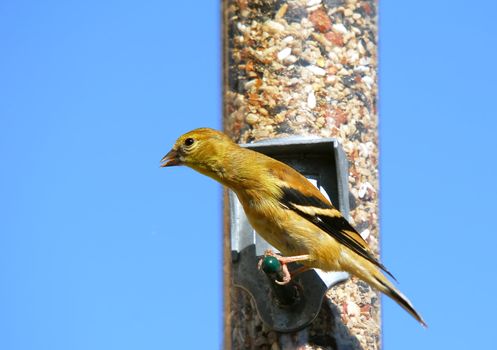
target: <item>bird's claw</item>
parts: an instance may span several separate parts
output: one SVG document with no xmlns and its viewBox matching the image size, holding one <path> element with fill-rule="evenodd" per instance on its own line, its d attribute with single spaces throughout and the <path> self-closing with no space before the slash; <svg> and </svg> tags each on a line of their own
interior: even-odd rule
<svg viewBox="0 0 497 350">
<path fill-rule="evenodd" d="M 285 285 L 289 283 L 291 281 L 292 277 L 288 269 L 287 264 L 288 263 L 287 258 L 283 257 L 280 255 L 269 249 L 264 252 L 264 256 L 259 260 L 258 265 L 258 269 L 261 270 L 263 261 L 266 256 L 270 256 L 274 257 L 279 261 L 281 265 L 282 281 L 276 280 L 274 282 L 280 285 Z"/>
<path fill-rule="evenodd" d="M 275 282 L 280 285 L 285 285 L 289 283 L 292 278 L 292 274 L 289 272 L 287 264 L 294 262 L 299 262 L 309 260 L 310 256 L 308 254 L 292 256 L 288 257 L 284 257 L 276 253 L 271 250 L 266 250 L 263 257 L 259 260 L 258 265 L 258 269 L 261 270 L 263 261 L 266 256 L 271 256 L 277 259 L 281 265 L 282 282 L 277 280 Z M 309 269 L 308 267 L 304 266 L 294 271 L 294 276 L 303 272 Z"/>
</svg>

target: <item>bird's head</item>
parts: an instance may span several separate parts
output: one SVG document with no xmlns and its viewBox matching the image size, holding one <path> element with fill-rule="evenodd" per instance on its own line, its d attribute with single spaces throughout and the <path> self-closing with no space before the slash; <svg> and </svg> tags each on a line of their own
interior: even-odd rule
<svg viewBox="0 0 497 350">
<path fill-rule="evenodd" d="M 179 165 L 186 165 L 208 176 L 215 177 L 222 171 L 222 161 L 224 153 L 234 144 L 228 136 L 223 133 L 213 129 L 207 128 L 199 128 L 186 133 L 179 137 L 172 148 L 161 160 L 161 167 L 167 167 Z"/>
</svg>

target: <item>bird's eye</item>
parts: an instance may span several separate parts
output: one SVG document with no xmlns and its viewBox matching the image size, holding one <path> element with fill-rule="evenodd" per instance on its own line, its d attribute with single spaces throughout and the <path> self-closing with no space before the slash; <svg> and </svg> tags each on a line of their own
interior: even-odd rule
<svg viewBox="0 0 497 350">
<path fill-rule="evenodd" d="M 191 146 L 194 142 L 195 140 L 192 138 L 187 138 L 186 140 L 185 138 L 184 144 L 187 146 Z"/>
</svg>

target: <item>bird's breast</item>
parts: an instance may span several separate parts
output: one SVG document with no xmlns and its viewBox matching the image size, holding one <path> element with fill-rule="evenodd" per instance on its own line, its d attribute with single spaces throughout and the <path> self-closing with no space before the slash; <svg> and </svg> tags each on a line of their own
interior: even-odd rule
<svg viewBox="0 0 497 350">
<path fill-rule="evenodd" d="M 305 250 L 304 247 L 298 245 L 296 241 L 293 238 L 292 234 L 270 219 L 260 217 L 256 215 L 247 214 L 250 223 L 256 232 L 270 244 L 277 249 L 284 255 L 288 256 L 305 254 Z"/>
<path fill-rule="evenodd" d="M 268 199 L 261 199 L 251 196 L 247 197 L 242 194 L 238 196 L 249 222 L 256 232 L 270 244 L 285 255 L 290 255 L 294 254 L 298 251 L 298 247 L 285 227 L 283 223 L 288 220 L 287 214 L 284 208 Z"/>
</svg>

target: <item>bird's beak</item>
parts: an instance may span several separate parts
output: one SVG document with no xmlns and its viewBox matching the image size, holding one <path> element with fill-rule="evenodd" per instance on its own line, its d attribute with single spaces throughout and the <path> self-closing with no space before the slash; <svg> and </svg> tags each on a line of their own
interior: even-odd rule
<svg viewBox="0 0 497 350">
<path fill-rule="evenodd" d="M 172 148 L 161 160 L 161 167 L 165 167 L 178 165 L 181 163 L 178 157 L 178 156 L 177 152 L 173 149 Z"/>
</svg>

